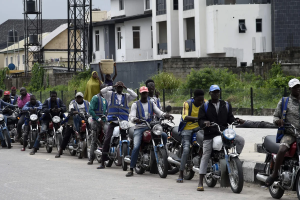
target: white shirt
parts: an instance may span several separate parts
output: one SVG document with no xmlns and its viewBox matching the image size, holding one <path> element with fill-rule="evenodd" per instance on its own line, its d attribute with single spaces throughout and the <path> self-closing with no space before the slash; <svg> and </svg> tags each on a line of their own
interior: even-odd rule
<svg viewBox="0 0 300 200">
<path fill-rule="evenodd" d="M 215 107 L 217 113 L 218 115 L 219 111 L 220 101 L 216 102 L 218 103 L 212 103 Z"/>
<path fill-rule="evenodd" d="M 130 115 L 130 119 L 132 123 L 135 123 L 134 120 L 138 119 L 136 115 L 137 111 L 137 107 L 136 103 L 133 103 L 131 107 Z M 162 117 L 160 116 L 164 115 L 164 112 L 161 111 L 156 105 L 157 104 L 153 104 L 153 111 L 158 117 Z M 142 103 L 143 108 L 145 113 L 145 117 L 147 120 L 149 116 L 148 112 L 149 114 L 148 107 L 148 102 L 146 103 Z M 135 127 L 135 129 L 143 128 L 147 126 L 146 124 L 137 124 Z"/>
<path fill-rule="evenodd" d="M 75 101 L 78 107 L 80 113 L 85 113 L 86 112 L 85 107 L 84 101 L 82 104 L 79 104 Z M 75 109 L 76 110 L 74 107 L 73 102 L 72 100 L 69 105 L 69 111 L 71 111 L 71 109 Z"/>
<path fill-rule="evenodd" d="M 122 100 L 122 94 L 125 94 L 127 99 L 127 104 L 129 104 L 129 103 L 137 98 L 137 94 L 132 90 L 128 88 L 127 89 L 128 93 L 122 93 L 121 95 L 116 93 L 117 94 L 118 104 L 120 104 Z M 108 104 L 109 107 L 111 104 L 111 98 L 113 91 L 109 91 L 113 89 L 113 86 L 109 86 L 104 88 L 101 90 L 101 93 L 106 100 L 107 100 Z"/>
</svg>

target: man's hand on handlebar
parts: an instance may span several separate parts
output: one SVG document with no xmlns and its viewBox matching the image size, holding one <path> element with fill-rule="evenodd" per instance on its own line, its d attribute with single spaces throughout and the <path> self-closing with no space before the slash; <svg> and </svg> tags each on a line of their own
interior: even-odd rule
<svg viewBox="0 0 300 200">
<path fill-rule="evenodd" d="M 280 119 L 275 122 L 277 126 L 282 127 L 284 126 L 284 122 L 283 119 Z"/>
<path fill-rule="evenodd" d="M 138 119 L 135 119 L 134 122 L 137 123 L 142 123 L 142 120 Z"/>
<path fill-rule="evenodd" d="M 236 121 L 236 122 L 240 124 L 244 124 L 245 122 L 245 120 L 237 118 Z"/>
<path fill-rule="evenodd" d="M 175 118 L 173 116 L 167 113 L 164 115 L 165 120 L 166 119 L 173 120 Z"/>
<path fill-rule="evenodd" d="M 208 121 L 204 121 L 204 126 L 206 127 L 210 127 L 210 122 Z"/>
</svg>

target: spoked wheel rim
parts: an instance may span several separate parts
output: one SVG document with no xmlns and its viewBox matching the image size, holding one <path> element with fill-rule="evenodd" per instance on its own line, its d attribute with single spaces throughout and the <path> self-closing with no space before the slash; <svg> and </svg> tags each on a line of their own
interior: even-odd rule
<svg viewBox="0 0 300 200">
<path fill-rule="evenodd" d="M 213 178 L 211 176 L 207 175 L 205 175 L 205 179 L 208 184 L 212 182 L 213 180 Z"/>
<path fill-rule="evenodd" d="M 164 173 L 164 169 L 165 167 L 163 161 L 163 157 L 160 151 L 158 151 L 158 156 L 159 154 L 158 159 L 159 163 L 158 164 L 158 170 L 159 174 L 163 174 Z"/>
<path fill-rule="evenodd" d="M 229 174 L 230 183 L 233 189 L 237 189 L 238 188 L 238 184 L 239 180 L 238 171 L 236 163 L 233 161 L 230 162 L 231 174 Z"/>
<path fill-rule="evenodd" d="M 275 194 L 278 193 L 279 187 L 275 187 L 275 185 L 273 184 L 269 187 L 271 191 L 271 192 Z M 298 181 L 298 186 L 299 188 L 300 184 Z M 298 190 L 299 192 L 299 189 Z"/>
</svg>

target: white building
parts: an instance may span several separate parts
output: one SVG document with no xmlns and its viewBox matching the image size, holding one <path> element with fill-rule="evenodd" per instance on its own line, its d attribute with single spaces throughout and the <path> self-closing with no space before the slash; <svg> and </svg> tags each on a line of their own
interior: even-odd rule
<svg viewBox="0 0 300 200">
<path fill-rule="evenodd" d="M 253 58 L 253 53 L 264 52 L 270 52 L 272 48 L 271 35 L 271 5 L 268 0 L 155 0 L 111 0 L 111 19 L 101 22 L 93 23 L 94 31 L 94 62 L 98 62 L 102 59 L 114 58 L 117 62 L 151 60 L 151 59 L 158 60 L 165 58 L 179 57 L 183 58 L 200 57 L 237 57 L 237 66 L 251 66 Z"/>
</svg>

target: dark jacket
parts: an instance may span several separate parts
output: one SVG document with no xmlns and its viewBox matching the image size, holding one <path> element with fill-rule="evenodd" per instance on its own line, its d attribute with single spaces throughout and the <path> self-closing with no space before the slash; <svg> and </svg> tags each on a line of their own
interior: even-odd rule
<svg viewBox="0 0 300 200">
<path fill-rule="evenodd" d="M 228 110 L 227 112 L 226 102 L 222 100 L 220 100 L 219 113 L 217 114 L 215 106 L 211 103 L 211 100 L 209 100 L 207 111 L 206 113 L 205 111 L 204 104 L 200 107 L 198 119 L 199 126 L 202 127 L 204 126 L 204 121 L 214 122 L 220 125 L 220 127 L 221 131 L 225 130 L 228 126 L 228 124 L 234 123 L 235 119 L 232 113 L 232 108 L 230 104 L 229 103 Z M 204 140 L 207 140 L 212 139 L 216 136 L 220 135 L 220 134 L 217 127 L 213 125 L 213 127 L 204 128 Z"/>
<path fill-rule="evenodd" d="M 51 120 L 49 113 L 53 116 L 57 116 L 59 114 L 51 112 L 50 111 L 50 109 L 51 109 L 55 108 L 57 105 L 57 108 L 61 108 L 62 110 L 60 118 L 61 117 L 62 118 L 65 111 L 66 113 L 66 107 L 62 101 L 62 100 L 58 98 L 59 103 L 59 107 L 57 104 L 57 101 L 53 102 L 50 103 L 50 108 L 49 107 L 48 99 L 46 100 L 45 101 L 42 106 L 42 113 L 45 113 L 45 117 L 44 115 L 43 120 Z"/>
</svg>

